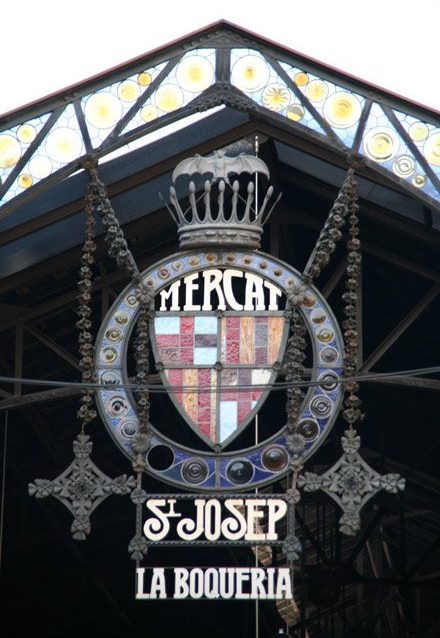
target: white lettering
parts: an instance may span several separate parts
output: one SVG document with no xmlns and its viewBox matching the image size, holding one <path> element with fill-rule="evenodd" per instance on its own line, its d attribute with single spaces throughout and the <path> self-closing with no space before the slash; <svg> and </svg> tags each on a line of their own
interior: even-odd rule
<svg viewBox="0 0 440 638">
<path fill-rule="evenodd" d="M 245 277 L 246 279 L 245 300 L 244 311 L 260 311 L 265 310 L 265 303 L 263 285 L 263 279 L 256 275 L 250 273 L 246 273 Z"/>
<path fill-rule="evenodd" d="M 229 269 L 223 272 L 223 286 L 226 300 L 229 306 L 232 310 L 239 311 L 243 311 L 243 305 L 239 304 L 236 300 L 232 288 L 232 278 L 243 278 L 244 274 L 243 271 L 233 269 Z"/>
<path fill-rule="evenodd" d="M 265 499 L 254 499 L 246 502 L 247 516 L 247 532 L 245 536 L 245 540 L 257 541 L 261 540 L 265 540 L 266 535 L 263 532 L 257 533 L 258 519 L 263 518 L 265 512 L 257 507 L 265 505 Z"/>
<path fill-rule="evenodd" d="M 182 281 L 185 289 L 183 311 L 201 311 L 226 310 L 251 312 L 256 311 L 277 311 L 279 307 L 278 302 L 282 295 L 281 289 L 259 275 L 235 269 L 222 270 L 213 268 L 185 276 L 183 279 L 175 282 L 167 289 L 160 292 L 160 311 L 176 311 L 181 310 L 179 303 L 179 292 Z M 237 288 L 237 283 L 233 281 L 245 278 L 244 295 L 244 304 L 240 303 Z M 203 291 L 203 305 L 194 304 L 194 293 L 199 290 Z M 268 295 L 269 303 L 266 308 L 266 299 Z M 270 293 L 265 296 L 265 288 Z"/>
<path fill-rule="evenodd" d="M 169 291 L 164 290 L 160 292 L 161 305 L 160 306 L 160 311 L 167 311 L 166 302 L 171 296 L 171 307 L 168 309 L 171 311 L 176 311 L 180 310 L 179 303 L 179 291 L 181 280 L 180 280 L 173 283 L 168 290 Z"/>
<path fill-rule="evenodd" d="M 203 272 L 204 282 L 204 299 L 202 309 L 204 311 L 212 311 L 211 294 L 215 289 L 218 297 L 218 304 L 216 310 L 226 310 L 225 299 L 221 285 L 220 286 L 223 276 L 223 272 L 217 269 L 211 269 Z"/>
<path fill-rule="evenodd" d="M 164 599 L 167 597 L 165 577 L 164 568 L 154 568 L 152 575 L 150 588 L 150 592 L 148 593 L 144 591 L 144 582 L 145 568 L 137 568 L 136 570 L 137 586 L 136 599 L 158 599 L 156 598 Z"/>
<path fill-rule="evenodd" d="M 278 577 L 277 581 L 275 599 L 293 599 L 290 574 L 290 570 L 287 568 L 280 568 L 278 571 Z"/>
<path fill-rule="evenodd" d="M 189 574 L 189 570 L 185 568 L 174 568 L 175 585 L 174 586 L 174 598 L 181 599 L 187 598 L 189 594 L 189 588 L 187 583 Z"/>
<path fill-rule="evenodd" d="M 186 311 L 200 311 L 202 306 L 193 304 L 193 293 L 199 289 L 199 285 L 194 281 L 199 278 L 199 273 L 195 273 L 187 276 L 183 279 L 185 287 L 185 304 L 183 310 Z"/>
<path fill-rule="evenodd" d="M 271 283 L 265 280 L 263 285 L 268 289 L 270 293 L 269 298 L 269 302 L 268 311 L 274 311 L 278 310 L 278 303 L 277 298 L 282 296 L 281 290 L 277 287 Z"/>
<path fill-rule="evenodd" d="M 275 532 L 275 527 L 277 522 L 283 518 L 286 514 L 287 510 L 287 502 L 283 499 L 267 499 L 268 515 L 268 529 L 266 537 L 266 540 L 271 541 L 277 540 L 278 536 Z"/>
</svg>

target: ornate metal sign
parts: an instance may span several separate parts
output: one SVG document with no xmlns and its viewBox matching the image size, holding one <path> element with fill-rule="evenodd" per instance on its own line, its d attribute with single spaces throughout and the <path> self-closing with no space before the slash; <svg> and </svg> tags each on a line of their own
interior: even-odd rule
<svg viewBox="0 0 440 638">
<path fill-rule="evenodd" d="M 290 307 L 288 298 L 294 290 L 302 290 L 301 314 L 308 331 L 313 353 L 312 380 L 317 382 L 308 392 L 299 416 L 298 431 L 306 440 L 305 458 L 315 451 L 330 431 L 340 407 L 342 392 L 338 383 L 342 369 L 342 338 L 336 321 L 324 297 L 291 266 L 257 250 L 273 188 L 269 187 L 259 213 L 252 213 L 254 182 L 251 177 L 245 196 L 240 196 L 238 180 L 232 184 L 205 182 L 202 196 L 196 202 L 194 181 L 189 184 L 190 211 L 182 211 L 173 186 L 169 197 L 174 206 L 181 246 L 184 251 L 164 259 L 141 274 L 141 281 L 155 299 L 150 333 L 154 356 L 162 381 L 179 413 L 201 440 L 200 448 L 191 449 L 171 440 L 162 432 L 160 423 L 151 424 L 152 446 L 147 454 L 147 472 L 169 483 L 192 490 L 228 490 L 271 483 L 289 470 L 291 458 L 286 443 L 286 423 L 274 423 L 269 437 L 248 448 L 231 451 L 227 448 L 252 421 L 263 405 L 281 369 L 289 330 Z M 131 333 L 138 317 L 139 303 L 134 286 L 128 286 L 113 305 L 102 326 L 97 341 L 97 378 L 107 387 L 98 391 L 97 397 L 100 414 L 118 445 L 127 455 L 133 455 L 132 441 L 138 430 L 136 404 L 131 393 L 124 388 L 129 382 L 126 362 Z M 235 163 L 229 157 L 226 172 L 261 170 L 262 162 L 246 163 L 240 156 Z M 176 168 L 174 176 L 190 169 L 186 160 L 182 169 Z M 211 163 L 224 160 L 223 156 L 214 156 Z M 216 175 L 221 168 L 214 165 L 210 170 Z M 205 157 L 202 171 L 211 166 Z"/>
<path fill-rule="evenodd" d="M 88 223 L 82 258 L 79 302 L 81 370 L 85 387 L 80 409 L 81 431 L 74 444 L 75 460 L 54 480 L 39 479 L 29 485 L 29 492 L 39 498 L 52 495 L 65 504 L 73 514 L 72 534 L 82 540 L 90 533 L 90 514 L 108 494 L 129 494 L 136 507 L 135 534 L 129 544 L 130 555 L 136 562 L 136 597 L 141 600 L 199 598 L 292 598 L 291 568 L 169 568 L 157 567 L 147 570 L 139 565 L 152 545 L 207 546 L 231 545 L 280 547 L 288 562 L 296 560 L 302 547 L 295 533 L 295 505 L 302 491 L 323 490 L 341 506 L 340 530 L 349 535 L 359 531 L 361 507 L 381 489 L 395 494 L 405 486 L 398 474 L 379 475 L 359 454 L 360 438 L 353 425 L 362 418 L 357 379 L 356 285 L 361 260 L 355 185 L 351 168 L 303 272 L 259 250 L 264 224 L 277 201 L 268 209 L 274 191 L 270 185 L 258 207 L 257 182 L 269 177 L 268 168 L 259 158 L 243 155 L 231 159 L 219 151 L 208 158 L 195 157 L 185 160 L 173 171 L 173 181 L 200 173 L 212 175 L 203 183 L 188 182 L 188 209 L 183 209 L 173 184 L 170 189 L 170 211 L 177 224 L 181 251 L 165 258 L 140 274 L 95 168 L 89 165 Z M 95 349 L 95 368 L 93 372 L 90 295 L 93 254 L 93 213 L 95 206 L 102 218 L 110 253 L 129 271 L 133 282 L 120 294 L 101 326 Z M 346 290 L 344 300 L 346 352 L 336 319 L 322 294 L 311 284 L 333 253 L 347 216 L 350 220 Z M 135 476 L 111 479 L 99 470 L 90 457 L 92 446 L 84 427 L 95 417 L 90 382 L 97 379 L 96 401 L 103 420 L 119 448 L 131 458 Z M 342 438 L 343 456 L 323 475 L 303 471 L 304 462 L 317 450 L 333 426 L 343 401 L 343 384 L 346 388 L 343 416 L 349 427 Z M 150 423 L 149 342 L 162 383 L 155 389 L 169 395 L 168 418 L 159 413 Z M 273 390 L 281 386 L 287 395 L 285 419 L 267 409 L 262 428 L 249 431 Z M 188 491 L 172 495 L 149 495 L 142 487 L 143 472 Z M 291 472 L 285 494 L 256 494 L 251 490 L 276 481 Z M 133 351 L 136 365 L 136 383 L 130 384 L 129 360 Z M 310 379 L 303 394 L 304 362 L 308 350 Z M 230 175 L 251 174 L 246 184 Z M 282 534 L 276 525 L 284 521 Z"/>
</svg>

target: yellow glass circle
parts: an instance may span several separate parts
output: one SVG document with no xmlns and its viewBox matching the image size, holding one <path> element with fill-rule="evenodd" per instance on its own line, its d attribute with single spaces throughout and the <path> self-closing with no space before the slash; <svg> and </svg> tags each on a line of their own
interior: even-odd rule
<svg viewBox="0 0 440 638">
<path fill-rule="evenodd" d="M 37 134 L 35 127 L 29 124 L 22 124 L 17 131 L 17 139 L 23 143 L 28 144 L 32 142 L 35 138 Z"/>
<path fill-rule="evenodd" d="M 309 78 L 306 72 L 297 72 L 294 77 L 294 80 L 297 85 L 297 86 L 301 87 L 307 85 L 309 81 Z"/>
<path fill-rule="evenodd" d="M 314 102 L 321 102 L 325 100 L 328 94 L 329 88 L 326 82 L 319 80 L 315 79 L 308 84 L 306 88 L 306 94 L 309 99 Z"/>
<path fill-rule="evenodd" d="M 117 91 L 120 98 L 124 101 L 129 102 L 133 102 L 139 97 L 140 91 L 138 84 L 132 80 L 127 80 L 120 83 Z"/>
<path fill-rule="evenodd" d="M 272 84 L 267 87 L 263 92 L 262 97 L 262 101 L 263 105 L 271 110 L 278 112 L 283 110 L 288 104 L 290 100 L 290 94 L 288 90 L 283 86 L 278 84 Z"/>
<path fill-rule="evenodd" d="M 411 156 L 407 155 L 399 155 L 395 160 L 393 164 L 393 169 L 394 173 L 400 177 L 406 178 L 413 174 L 415 170 L 416 166 L 415 160 Z"/>
<path fill-rule="evenodd" d="M 16 138 L 10 135 L 6 134 L 4 135 L 0 135 L 0 168 L 10 168 L 16 165 L 21 156 L 21 147 L 19 143 Z"/>
<path fill-rule="evenodd" d="M 50 158 L 57 162 L 66 163 L 76 159 L 81 154 L 82 146 L 82 140 L 76 131 L 66 127 L 61 127 L 54 130 L 48 135 L 45 146 L 46 146 L 46 150 Z"/>
<path fill-rule="evenodd" d="M 156 106 L 164 112 L 171 112 L 181 107 L 184 100 L 183 92 L 179 87 L 173 84 L 165 84 L 159 88 L 155 95 Z"/>
<path fill-rule="evenodd" d="M 231 74 L 231 81 L 236 87 L 245 92 L 252 92 L 260 90 L 266 85 L 269 80 L 270 72 L 268 65 L 261 57 L 254 55 L 246 55 L 237 60 L 233 66 Z"/>
<path fill-rule="evenodd" d="M 293 104 L 290 104 L 287 110 L 287 117 L 292 120 L 295 121 L 300 121 L 303 117 L 305 112 L 303 107 L 299 104 L 291 103 Z"/>
<path fill-rule="evenodd" d="M 140 73 L 139 73 L 137 77 L 137 81 L 140 86 L 147 86 L 151 83 L 153 78 L 152 78 L 151 74 L 145 71 Z"/>
<path fill-rule="evenodd" d="M 176 78 L 180 86 L 185 90 L 195 93 L 201 92 L 207 88 L 213 83 L 214 77 L 214 70 L 210 62 L 204 57 L 197 55 L 192 55 L 183 59 L 178 65 L 176 71 Z"/>
<path fill-rule="evenodd" d="M 51 174 L 52 170 L 52 164 L 49 158 L 45 156 L 41 155 L 36 155 L 30 160 L 28 168 L 31 175 L 38 179 L 42 179 L 46 177 Z"/>
<path fill-rule="evenodd" d="M 20 175 L 17 181 L 19 186 L 24 189 L 28 188 L 32 185 L 33 181 L 31 176 L 28 174 L 24 174 Z"/>
<path fill-rule="evenodd" d="M 426 182 L 426 178 L 425 176 L 420 174 L 416 174 L 412 179 L 412 184 L 417 188 L 422 188 L 425 186 Z"/>
<path fill-rule="evenodd" d="M 159 114 L 158 110 L 155 106 L 151 105 L 145 105 L 141 110 L 140 115 L 144 122 L 149 122 L 154 120 L 157 119 L 157 118 Z"/>
<path fill-rule="evenodd" d="M 440 166 L 440 133 L 437 132 L 431 135 L 426 141 L 424 145 L 424 154 L 427 161 L 431 164 L 436 166 Z"/>
<path fill-rule="evenodd" d="M 417 142 L 424 141 L 428 137 L 429 131 L 427 125 L 422 122 L 414 122 L 409 128 L 409 134 L 412 139 Z"/>
<path fill-rule="evenodd" d="M 385 127 L 378 127 L 373 129 L 372 129 L 364 136 L 363 143 L 364 152 L 371 160 L 378 162 L 383 162 L 393 158 L 397 153 L 399 149 L 399 141 L 397 135 L 391 128 Z"/>
<path fill-rule="evenodd" d="M 84 108 L 86 118 L 89 123 L 96 128 L 101 129 L 106 129 L 114 127 L 121 117 L 122 111 L 122 105 L 116 96 L 109 92 L 101 92 L 93 95 L 88 98 Z"/>
<path fill-rule="evenodd" d="M 326 119 L 333 127 L 342 129 L 351 127 L 359 120 L 362 108 L 360 102 L 357 97 L 350 93 L 341 91 L 337 91 L 326 100 L 323 110 L 324 116 Z"/>
</svg>

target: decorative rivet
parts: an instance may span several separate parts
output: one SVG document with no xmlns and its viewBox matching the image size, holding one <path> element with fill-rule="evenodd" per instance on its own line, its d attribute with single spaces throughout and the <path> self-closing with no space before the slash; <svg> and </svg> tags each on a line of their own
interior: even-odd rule
<svg viewBox="0 0 440 638">
<path fill-rule="evenodd" d="M 110 348 L 105 348 L 103 352 L 103 357 L 106 362 L 111 363 L 115 361 L 117 357 L 117 352 L 114 348 L 108 347 Z"/>
<path fill-rule="evenodd" d="M 127 305 L 131 307 L 134 307 L 138 305 L 138 301 L 135 295 L 128 295 L 126 299 Z"/>
<path fill-rule="evenodd" d="M 122 333 L 118 330 L 114 328 L 110 328 L 112 329 L 107 330 L 106 335 L 107 338 L 112 341 L 116 342 L 121 340 L 122 338 Z"/>
<path fill-rule="evenodd" d="M 124 325 L 128 323 L 128 316 L 124 313 L 117 313 L 115 317 L 116 322 L 121 325 Z"/>
<path fill-rule="evenodd" d="M 203 482 L 207 478 L 208 474 L 208 467 L 205 461 L 201 459 L 197 458 L 187 460 L 183 465 L 181 470 L 182 478 L 187 482 L 193 484 L 198 484 Z"/>
<path fill-rule="evenodd" d="M 107 405 L 107 412 L 112 416 L 117 417 L 121 417 L 125 416 L 128 412 L 129 407 L 126 401 L 123 397 L 116 396 L 109 401 Z"/>
</svg>

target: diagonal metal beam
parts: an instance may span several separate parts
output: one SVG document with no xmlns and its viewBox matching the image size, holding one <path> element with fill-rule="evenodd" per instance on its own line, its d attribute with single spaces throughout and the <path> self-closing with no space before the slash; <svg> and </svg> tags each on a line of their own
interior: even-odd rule
<svg viewBox="0 0 440 638">
<path fill-rule="evenodd" d="M 430 289 L 426 294 L 388 335 L 386 338 L 366 360 L 360 370 L 363 372 L 368 372 L 381 358 L 397 340 L 407 329 L 432 302 L 440 292 L 440 281 Z"/>
<path fill-rule="evenodd" d="M 50 349 L 76 369 L 80 371 L 80 367 L 77 359 L 61 346 L 57 343 L 51 338 L 38 329 L 29 324 L 25 324 L 24 327 L 27 332 L 31 334 L 44 344 Z"/>
</svg>

